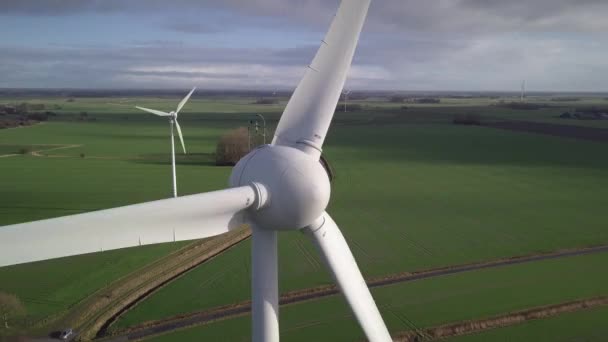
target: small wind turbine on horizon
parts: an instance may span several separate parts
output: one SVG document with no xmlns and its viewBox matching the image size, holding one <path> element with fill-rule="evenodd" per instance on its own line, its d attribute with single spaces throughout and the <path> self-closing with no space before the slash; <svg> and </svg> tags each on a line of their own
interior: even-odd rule
<svg viewBox="0 0 608 342">
<path fill-rule="evenodd" d="M 342 92 L 342 93 L 344 96 L 344 112 L 347 112 L 347 102 L 348 96 L 351 92 L 351 90 L 347 90 L 345 88 Z"/>
<path fill-rule="evenodd" d="M 523 80 L 521 84 L 521 99 L 520 97 L 521 102 L 524 102 L 525 96 L 525 92 L 526 80 Z"/>
<path fill-rule="evenodd" d="M 180 111 L 192 95 L 196 88 L 195 86 L 179 103 L 176 110 L 168 113 L 166 112 L 156 110 L 138 106 L 136 108 L 153 114 L 159 116 L 164 117 L 168 117 L 170 122 L 171 149 L 172 165 L 172 175 L 173 193 L 173 197 L 177 197 L 176 172 L 175 154 L 174 133 L 174 125 L 177 129 L 177 131 L 183 150 L 184 154 L 187 154 L 180 125 L 177 120 L 178 115 Z"/>
</svg>

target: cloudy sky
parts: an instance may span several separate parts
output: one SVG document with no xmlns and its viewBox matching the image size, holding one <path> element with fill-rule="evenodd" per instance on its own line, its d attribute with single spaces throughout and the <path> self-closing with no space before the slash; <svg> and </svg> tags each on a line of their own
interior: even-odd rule
<svg viewBox="0 0 608 342">
<path fill-rule="evenodd" d="M 0 88 L 187 88 L 194 86 L 211 89 L 293 89 L 314 54 L 338 5 L 337 0 L 3 0 L 0 4 Z M 528 90 L 569 91 L 608 91 L 608 0 L 373 0 L 368 18 L 347 86 L 354 89 L 393 90 L 517 90 L 522 79 L 527 79 Z"/>
</svg>

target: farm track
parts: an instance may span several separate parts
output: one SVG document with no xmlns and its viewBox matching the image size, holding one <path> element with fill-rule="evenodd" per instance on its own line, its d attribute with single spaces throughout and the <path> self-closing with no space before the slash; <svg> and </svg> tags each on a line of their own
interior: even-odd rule
<svg viewBox="0 0 608 342">
<path fill-rule="evenodd" d="M 248 228 L 242 228 L 217 237 L 200 240 L 190 244 L 153 263 L 146 266 L 118 280 L 82 301 L 72 308 L 53 324 L 61 322 L 62 326 L 72 326 L 78 331 L 81 339 L 92 339 L 99 334 L 104 334 L 106 330 L 116 319 L 162 287 L 203 263 L 250 237 L 251 233 Z"/>
<path fill-rule="evenodd" d="M 42 152 L 46 152 L 51 151 L 63 149 L 75 148 L 83 146 L 82 144 L 46 144 L 42 146 L 57 146 L 55 147 L 48 148 L 32 151 L 28 153 L 31 155 L 37 157 L 53 157 L 50 155 L 42 154 Z M 5 158 L 7 157 L 20 156 L 24 154 L 16 153 L 11 153 L 13 154 L 8 154 L 0 155 L 0 158 Z M 30 145 L 33 146 L 37 146 L 35 145 Z"/>
<path fill-rule="evenodd" d="M 575 312 L 608 305 L 608 296 L 597 297 L 563 303 L 526 309 L 488 318 L 471 320 L 454 323 L 450 323 L 434 327 L 423 329 L 416 331 L 409 331 L 398 334 L 393 340 L 399 342 L 409 342 L 435 340 L 441 340 L 450 337 L 476 333 L 492 329 L 510 326 L 533 320 L 549 318 L 566 313 Z"/>
<path fill-rule="evenodd" d="M 480 263 L 451 266 L 428 270 L 399 273 L 368 280 L 368 286 L 372 288 L 419 280 L 486 269 L 522 264 L 538 261 L 608 252 L 608 245 L 564 250 L 549 253 L 519 256 Z M 200 325 L 222 320 L 243 316 L 250 313 L 250 300 L 240 303 L 214 308 L 199 312 L 176 316 L 165 319 L 147 322 L 126 329 L 106 337 L 113 341 L 136 340 L 196 325 Z M 320 299 L 338 294 L 340 290 L 334 285 L 329 285 L 295 291 L 280 295 L 280 305 L 286 305 L 295 304 L 307 301 Z"/>
</svg>

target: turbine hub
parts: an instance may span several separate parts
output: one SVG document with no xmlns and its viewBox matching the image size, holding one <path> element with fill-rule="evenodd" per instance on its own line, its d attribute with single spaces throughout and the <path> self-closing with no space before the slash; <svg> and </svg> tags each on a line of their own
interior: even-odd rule
<svg viewBox="0 0 608 342">
<path fill-rule="evenodd" d="M 326 172 L 319 161 L 310 155 L 297 149 L 291 147 L 271 145 L 264 145 L 252 151 L 238 162 L 234 169 L 230 178 L 230 185 L 234 187 L 254 184 L 263 187 L 262 191 L 257 191 L 265 195 L 266 199 L 258 199 L 260 208 L 252 213 L 252 218 L 262 228 L 277 230 L 288 230 L 304 228 L 321 216 L 328 204 L 330 197 L 330 183 Z"/>
</svg>

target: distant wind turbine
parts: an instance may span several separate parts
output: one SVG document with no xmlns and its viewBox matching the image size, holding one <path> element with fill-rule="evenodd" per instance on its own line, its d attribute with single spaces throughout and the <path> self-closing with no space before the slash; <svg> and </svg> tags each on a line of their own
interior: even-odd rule
<svg viewBox="0 0 608 342">
<path fill-rule="evenodd" d="M 524 102 L 525 96 L 525 92 L 526 80 L 523 80 L 521 84 L 521 99 L 520 97 L 521 102 Z"/>
<path fill-rule="evenodd" d="M 177 129 L 178 135 L 185 155 L 186 154 L 186 150 L 181 129 L 181 128 L 177 120 L 178 115 L 180 111 L 192 95 L 196 88 L 195 86 L 181 101 L 178 105 L 177 109 L 168 113 L 152 109 L 136 106 L 136 108 L 162 117 L 169 117 L 170 126 L 171 144 L 172 168 L 173 193 L 173 197 L 177 197 L 176 172 L 175 156 L 174 137 L 174 124 Z"/>
<path fill-rule="evenodd" d="M 348 96 L 351 92 L 351 90 L 346 90 L 346 89 L 342 91 L 342 93 L 344 96 L 344 112 L 347 112 L 347 100 Z"/>
</svg>

